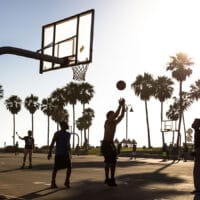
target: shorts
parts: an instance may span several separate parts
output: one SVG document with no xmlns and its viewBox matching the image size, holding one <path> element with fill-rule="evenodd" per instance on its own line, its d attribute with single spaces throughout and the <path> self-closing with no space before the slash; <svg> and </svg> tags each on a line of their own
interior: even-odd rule
<svg viewBox="0 0 200 200">
<path fill-rule="evenodd" d="M 55 159 L 54 170 L 67 169 L 65 168 L 70 169 L 71 169 L 71 160 L 70 155 L 55 155 Z"/>
<path fill-rule="evenodd" d="M 101 151 L 102 155 L 103 155 L 105 160 L 103 161 L 106 163 L 110 163 L 115 164 L 117 160 L 117 151 L 115 146 L 113 142 L 103 141 L 102 140 Z"/>
</svg>

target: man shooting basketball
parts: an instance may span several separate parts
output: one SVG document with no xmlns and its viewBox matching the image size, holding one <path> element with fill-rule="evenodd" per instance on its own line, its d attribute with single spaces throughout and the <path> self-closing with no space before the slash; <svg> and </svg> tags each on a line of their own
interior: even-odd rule
<svg viewBox="0 0 200 200">
<path fill-rule="evenodd" d="M 116 182 L 115 181 L 115 172 L 117 156 L 117 152 L 116 148 L 114 144 L 114 137 L 116 129 L 117 124 L 121 121 L 124 116 L 125 110 L 125 101 L 122 97 L 119 101 L 119 105 L 116 111 L 109 111 L 106 115 L 106 120 L 104 126 L 104 138 L 102 142 L 101 150 L 105 160 L 105 184 L 107 184 L 110 186 L 117 186 Z M 110 179 L 109 176 L 109 171 L 110 173 Z"/>
</svg>

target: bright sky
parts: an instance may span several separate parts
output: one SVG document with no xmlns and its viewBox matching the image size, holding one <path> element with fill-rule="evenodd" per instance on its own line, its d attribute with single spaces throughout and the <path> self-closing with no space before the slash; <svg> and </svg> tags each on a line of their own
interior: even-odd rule
<svg viewBox="0 0 200 200">
<path fill-rule="evenodd" d="M 166 64 L 169 60 L 169 56 L 175 55 L 179 51 L 185 52 L 194 59 L 195 64 L 192 76 L 183 84 L 183 89 L 187 90 L 189 85 L 199 78 L 200 50 L 200 34 L 199 21 L 200 17 L 199 6 L 199 0 L 108 0 L 41 0 L 22 0 L 16 1 L 0 0 L 0 6 L 1 10 L 0 15 L 0 46 L 11 46 L 35 51 L 41 48 L 41 26 L 77 14 L 90 9 L 95 9 L 94 43 L 93 48 L 93 61 L 90 65 L 86 77 L 87 82 L 93 85 L 95 90 L 95 95 L 88 107 L 95 109 L 95 118 L 92 126 L 90 130 L 90 143 L 93 145 L 99 145 L 100 141 L 103 137 L 103 129 L 106 111 L 117 109 L 118 99 L 123 96 L 126 100 L 127 105 L 131 104 L 133 108 L 134 112 L 128 114 L 128 138 L 137 140 L 139 146 L 147 145 L 147 133 L 144 102 L 134 95 L 134 93 L 130 86 L 135 80 L 136 76 L 145 72 L 152 73 L 155 79 L 159 75 L 166 75 L 171 77 L 170 72 L 166 72 Z M 13 123 L 11 114 L 5 107 L 4 101 L 12 95 L 17 95 L 23 100 L 32 93 L 41 99 L 49 96 L 54 89 L 64 86 L 72 80 L 72 72 L 70 68 L 39 74 L 39 61 L 12 55 L 2 55 L 0 58 L 0 83 L 3 87 L 4 91 L 4 99 L 0 100 L 0 147 L 4 145 L 4 141 L 8 145 L 12 145 Z M 161 145 L 160 121 L 160 103 L 152 97 L 148 104 L 152 147 Z M 36 143 L 39 146 L 46 145 L 47 125 L 47 118 L 41 111 L 37 111 L 34 116 L 34 131 Z M 16 131 L 22 136 L 26 135 L 28 129 L 31 129 L 31 114 L 23 107 L 16 117 Z M 198 104 L 196 102 L 185 114 L 187 128 L 189 129 L 194 118 L 199 116 Z M 121 141 L 125 136 L 126 119 L 124 118 L 117 128 L 116 137 Z M 120 79 L 125 80 L 127 84 L 126 90 L 121 92 L 116 89 L 115 84 Z M 56 130 L 55 122 L 51 121 L 50 133 L 51 137 Z M 79 103 L 76 107 L 77 112 L 76 117 L 81 115 L 82 107 Z M 71 115 L 71 107 L 68 106 L 68 110 Z M 20 146 L 23 146 L 23 141 L 19 141 Z M 168 133 L 168 139 L 172 135 Z M 177 90 L 174 94 L 177 96 Z M 164 108 L 167 109 L 166 103 Z"/>
</svg>

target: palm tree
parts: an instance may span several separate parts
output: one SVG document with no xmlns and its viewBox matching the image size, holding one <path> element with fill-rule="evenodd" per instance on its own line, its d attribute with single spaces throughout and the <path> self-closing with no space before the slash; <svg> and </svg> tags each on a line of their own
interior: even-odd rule
<svg viewBox="0 0 200 200">
<path fill-rule="evenodd" d="M 183 110 L 182 106 L 183 108 L 182 101 L 183 103 L 182 94 L 182 87 L 183 81 L 185 81 L 187 77 L 188 77 L 191 75 L 192 71 L 190 68 L 190 66 L 194 64 L 189 57 L 185 54 L 180 52 L 181 53 L 177 53 L 176 56 L 171 56 L 171 61 L 167 66 L 167 70 L 173 71 L 172 72 L 172 77 L 176 79 L 179 83 L 179 120 L 178 128 L 177 145 L 179 148 L 180 144 L 180 135 L 181 123 Z"/>
<path fill-rule="evenodd" d="M 15 115 L 21 110 L 21 106 L 22 100 L 20 99 L 21 98 L 15 95 L 10 96 L 8 99 L 5 100 L 6 107 L 13 115 L 13 147 L 15 144 Z"/>
<path fill-rule="evenodd" d="M 140 99 L 144 101 L 145 103 L 146 121 L 147 125 L 148 143 L 148 147 L 151 148 L 150 130 L 149 125 L 148 112 L 147 101 L 151 99 L 149 98 L 154 95 L 155 91 L 154 90 L 154 81 L 152 75 L 148 74 L 149 73 L 144 73 L 144 76 L 140 75 L 137 76 L 135 82 L 134 81 L 131 85 L 131 87 L 134 91 L 136 95 L 140 97 Z"/>
<path fill-rule="evenodd" d="M 76 125 L 78 129 L 79 131 L 80 129 L 81 137 L 80 146 L 82 147 L 83 142 L 82 141 L 82 132 L 84 129 L 84 120 L 83 116 L 79 118 L 76 120 Z"/>
<path fill-rule="evenodd" d="M 64 94 L 64 89 L 57 88 L 55 91 L 54 90 L 50 96 L 52 104 L 52 111 L 51 115 L 53 120 L 57 123 L 57 129 L 59 129 L 59 122 L 65 120 L 63 121 L 68 121 L 68 111 L 66 110 L 64 110 L 65 101 Z"/>
<path fill-rule="evenodd" d="M 39 109 L 39 105 L 40 105 L 38 101 L 38 97 L 33 95 L 32 93 L 31 95 L 25 98 L 24 105 L 26 109 L 30 112 L 32 121 L 32 132 L 34 135 L 34 113 Z"/>
<path fill-rule="evenodd" d="M 94 91 L 93 86 L 86 82 L 84 82 L 79 85 L 80 90 L 79 88 L 79 94 L 78 99 L 81 103 L 83 106 L 83 112 L 85 108 L 85 104 L 88 104 L 90 100 L 91 100 L 94 95 Z"/>
<path fill-rule="evenodd" d="M 161 123 L 162 125 L 163 117 L 163 104 L 165 100 L 171 98 L 173 91 L 173 86 L 172 88 L 173 82 L 170 78 L 169 78 L 165 76 L 158 76 L 158 77 L 155 81 L 155 92 L 154 97 L 160 101 L 161 105 L 161 110 L 160 117 Z M 164 136 L 164 132 L 162 130 L 162 141 L 164 147 L 165 140 Z"/>
<path fill-rule="evenodd" d="M 190 98 L 194 100 L 199 100 L 200 98 L 200 80 L 195 81 L 195 84 L 192 84 L 190 87 Z"/>
<path fill-rule="evenodd" d="M 64 88 L 64 94 L 65 102 L 70 104 L 72 105 L 73 113 L 73 121 L 72 132 L 75 133 L 75 122 L 76 124 L 75 117 L 75 106 L 77 103 L 78 98 L 80 93 L 80 89 L 78 84 L 73 82 L 71 82 L 67 84 Z M 74 149 L 75 146 L 75 134 L 73 134 L 73 143 L 72 145 Z"/>
<path fill-rule="evenodd" d="M 169 106 L 169 110 L 166 112 L 166 116 L 169 117 L 167 118 L 173 121 L 177 121 L 179 118 L 180 108 L 179 104 L 180 106 L 180 100 L 178 98 L 174 97 L 173 98 L 174 101 L 173 104 Z M 184 110 L 185 112 L 192 103 L 193 102 L 191 98 L 189 98 L 190 93 L 184 92 L 182 92 L 182 117 L 184 128 L 185 144 L 186 142 L 186 129 L 184 115 Z"/>
<path fill-rule="evenodd" d="M 50 117 L 53 111 L 52 99 L 50 98 L 45 98 L 43 99 L 42 100 L 41 105 L 41 109 L 43 112 L 43 113 L 47 115 L 47 146 L 49 146 L 49 141 L 50 125 Z"/>
<path fill-rule="evenodd" d="M 94 110 L 90 108 L 88 108 L 84 110 L 83 115 L 84 120 L 86 125 L 85 127 L 86 129 L 84 130 L 88 129 L 88 145 L 89 143 L 89 129 L 92 124 L 92 120 L 95 116 Z M 86 137 L 86 133 L 84 136 L 85 142 L 87 138 Z"/>
</svg>

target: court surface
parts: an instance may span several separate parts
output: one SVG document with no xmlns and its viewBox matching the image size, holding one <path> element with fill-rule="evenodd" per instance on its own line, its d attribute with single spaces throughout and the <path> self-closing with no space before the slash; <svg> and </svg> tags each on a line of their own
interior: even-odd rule
<svg viewBox="0 0 200 200">
<path fill-rule="evenodd" d="M 77 199 L 86 200 L 121 200 L 125 199 L 144 200 L 198 200 L 190 193 L 193 189 L 193 177 L 192 173 L 193 167 L 193 161 L 173 163 L 171 161 L 163 162 L 159 159 L 153 159 L 139 158 L 136 160 L 131 160 L 127 157 L 119 157 L 117 165 L 116 175 L 117 187 L 110 187 L 104 184 L 104 168 L 103 157 L 99 156 L 78 156 L 74 155 L 72 158 L 72 165 L 71 188 L 69 189 L 65 188 L 63 184 L 65 177 L 65 170 L 58 171 L 57 181 L 58 189 L 49 189 L 53 164 L 53 159 L 48 161 L 45 154 L 33 154 L 33 168 L 31 169 L 26 168 L 21 171 L 20 167 L 22 163 L 23 153 L 16 156 L 13 154 L 0 154 L 0 200 L 5 199 L 13 199 L 56 200 L 79 200 Z"/>
</svg>

